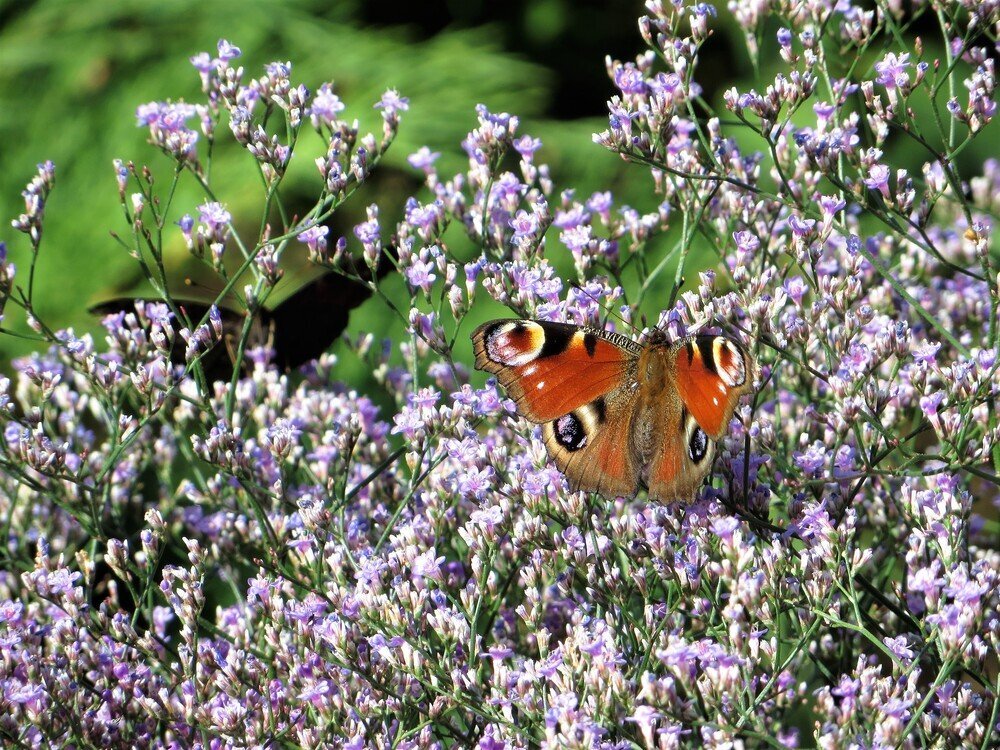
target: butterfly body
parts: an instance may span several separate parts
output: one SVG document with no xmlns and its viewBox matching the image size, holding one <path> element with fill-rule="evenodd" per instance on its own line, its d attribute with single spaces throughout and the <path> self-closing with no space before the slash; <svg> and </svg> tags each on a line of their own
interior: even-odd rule
<svg viewBox="0 0 1000 750">
<path fill-rule="evenodd" d="M 496 375 L 525 418 L 539 424 L 548 453 L 569 480 L 572 487 L 611 496 L 633 496 L 641 485 L 648 488 L 649 497 L 666 501 L 693 497 L 710 469 L 716 441 L 723 437 L 741 395 L 750 390 L 755 369 L 749 355 L 733 341 L 723 336 L 698 336 L 669 344 L 659 336 L 644 345 L 617 334 L 597 329 L 544 321 L 498 320 L 481 325 L 472 335 L 477 367 Z"/>
</svg>

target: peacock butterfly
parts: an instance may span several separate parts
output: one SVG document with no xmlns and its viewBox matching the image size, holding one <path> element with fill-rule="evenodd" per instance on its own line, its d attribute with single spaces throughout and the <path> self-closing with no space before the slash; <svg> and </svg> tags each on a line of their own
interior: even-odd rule
<svg viewBox="0 0 1000 750">
<path fill-rule="evenodd" d="M 725 336 L 699 335 L 668 344 L 660 335 L 642 345 L 618 333 L 555 322 L 508 319 L 485 322 L 472 333 L 477 368 L 496 375 L 525 418 L 540 425 L 548 454 L 576 490 L 592 491 L 609 496 L 633 496 L 641 485 L 647 488 L 650 499 L 665 501 L 692 498 L 710 470 L 716 441 L 723 438 L 741 396 L 751 390 L 757 367 L 742 346 Z"/>
</svg>

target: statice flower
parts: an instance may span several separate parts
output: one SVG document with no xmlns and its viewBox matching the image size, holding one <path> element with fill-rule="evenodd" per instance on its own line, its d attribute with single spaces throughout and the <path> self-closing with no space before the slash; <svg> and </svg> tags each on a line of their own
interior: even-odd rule
<svg viewBox="0 0 1000 750">
<path fill-rule="evenodd" d="M 876 82 L 884 86 L 888 89 L 905 89 L 910 81 L 907 70 L 911 65 L 908 61 L 910 56 L 907 52 L 898 56 L 894 53 L 889 53 L 879 62 L 875 63 L 874 68 L 877 75 Z"/>
<path fill-rule="evenodd" d="M 332 92 L 332 84 L 324 83 L 314 95 L 309 112 L 310 121 L 314 127 L 319 128 L 323 125 L 332 126 L 336 121 L 338 116 L 347 107 L 338 96 Z"/>
<path fill-rule="evenodd" d="M 149 300 L 107 308 L 101 337 L 52 327 L 31 292 L 55 169 L 45 162 L 26 188 L 19 245 L 0 242 L 0 300 L 47 344 L 0 378 L 0 510 L 7 562 L 0 569 L 0 733 L 14 745 L 168 747 L 286 744 L 359 748 L 992 747 L 998 741 L 996 655 L 1000 647 L 1000 559 L 996 530 L 998 447 L 997 267 L 993 243 L 1000 165 L 967 160 L 995 113 L 992 52 L 983 41 L 997 14 L 993 4 L 939 4 L 948 25 L 935 46 L 907 36 L 918 9 L 738 2 L 726 5 L 648 0 L 638 29 L 649 49 L 629 61 L 608 60 L 608 119 L 593 148 L 613 150 L 637 181 L 648 170 L 649 196 L 628 206 L 610 190 L 558 187 L 538 138 L 522 131 L 518 116 L 477 107 L 454 154 L 466 163 L 448 174 L 426 146 L 407 158 L 424 183 L 397 211 L 372 203 L 346 236 L 331 240 L 339 209 L 381 164 L 409 100 L 390 89 L 375 106 L 384 119 L 381 138 L 360 132 L 330 83 L 299 83 L 288 61 L 245 72 L 230 41 L 192 58 L 205 102 L 143 104 L 138 115 L 196 200 L 170 208 L 152 168 L 116 161 L 115 180 L 132 248 L 153 289 Z M 494 379 L 474 373 L 468 331 L 499 314 L 590 326 L 643 344 L 725 334 L 754 358 L 753 389 L 720 432 L 706 484 L 670 503 L 575 492 L 546 454 L 544 432 Z M 714 36 L 738 27 L 756 72 L 752 85 L 726 90 L 718 112 L 699 82 Z M 319 265 L 335 292 L 287 325 L 273 294 L 287 259 Z M 161 245 L 178 236 L 217 273 L 217 298 L 198 303 L 173 295 Z M 222 186 L 200 141 L 229 139 L 265 180 L 265 203 L 220 202 L 246 186 Z M 308 137 L 316 160 L 314 203 L 295 214 L 275 208 L 288 164 Z M 277 362 L 277 352 L 342 313 L 349 332 L 297 369 Z M 624 418 L 604 454 L 580 454 L 598 468 L 630 445 Z M 589 377 L 583 364 L 574 381 L 549 387 L 569 394 Z M 656 386 L 666 399 L 683 398 L 670 380 Z M 389 315 L 394 333 L 373 327 Z"/>
<path fill-rule="evenodd" d="M 199 133 L 188 126 L 187 121 L 199 114 L 198 106 L 184 103 L 184 102 L 152 102 L 139 106 L 136 111 L 137 125 L 148 127 L 150 134 L 150 142 L 178 160 L 184 162 L 195 162 L 197 158 L 196 149 Z"/>
</svg>

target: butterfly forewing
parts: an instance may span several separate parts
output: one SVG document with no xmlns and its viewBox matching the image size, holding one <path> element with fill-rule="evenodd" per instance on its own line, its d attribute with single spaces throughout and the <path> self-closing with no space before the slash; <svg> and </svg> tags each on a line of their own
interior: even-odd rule
<svg viewBox="0 0 1000 750">
<path fill-rule="evenodd" d="M 635 366 L 639 349 L 627 338 L 599 330 L 546 321 L 498 320 L 481 325 L 472 335 L 477 367 L 496 375 L 524 417 L 534 422 L 549 422 L 592 402 L 630 380 L 635 382 Z"/>
<path fill-rule="evenodd" d="M 690 338 L 676 346 L 676 385 L 678 393 L 695 420 L 710 438 L 718 440 L 726 431 L 740 397 L 751 389 L 755 369 L 748 355 L 741 347 L 727 337 L 706 335 Z"/>
</svg>

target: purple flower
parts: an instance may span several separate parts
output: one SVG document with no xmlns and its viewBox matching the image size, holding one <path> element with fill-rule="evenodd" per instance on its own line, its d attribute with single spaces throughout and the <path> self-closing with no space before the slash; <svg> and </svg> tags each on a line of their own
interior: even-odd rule
<svg viewBox="0 0 1000 750">
<path fill-rule="evenodd" d="M 578 225 L 560 233 L 560 239 L 567 248 L 573 251 L 579 251 L 585 248 L 591 242 L 593 234 L 593 229 L 588 225 Z"/>
<path fill-rule="evenodd" d="M 607 221 L 612 207 L 614 203 L 613 195 L 609 190 L 602 192 L 594 192 L 586 202 L 587 207 L 592 211 L 600 215 L 604 221 Z"/>
<path fill-rule="evenodd" d="M 127 186 L 129 174 L 128 168 L 125 165 L 120 159 L 115 159 L 113 163 L 120 196 L 124 196 Z"/>
<path fill-rule="evenodd" d="M 380 240 L 380 228 L 377 220 L 370 220 L 359 224 L 354 227 L 354 234 L 365 246 L 375 246 L 379 244 Z"/>
<path fill-rule="evenodd" d="M 693 681 L 697 673 L 698 653 L 696 648 L 684 641 L 679 641 L 670 644 L 666 649 L 657 651 L 656 656 L 669 670 L 685 681 Z"/>
<path fill-rule="evenodd" d="M 813 110 L 817 117 L 820 124 L 826 124 L 837 111 L 835 106 L 827 102 L 818 102 L 813 105 Z"/>
<path fill-rule="evenodd" d="M 786 292 L 796 305 L 801 305 L 803 297 L 809 292 L 809 288 L 804 279 L 800 276 L 794 276 L 789 278 L 784 282 L 783 287 Z"/>
<path fill-rule="evenodd" d="M 45 590 L 51 595 L 67 595 L 72 593 L 76 582 L 81 578 L 81 573 L 77 571 L 71 571 L 64 568 L 60 568 L 45 577 Z"/>
<path fill-rule="evenodd" d="M 440 156 L 440 152 L 433 152 L 426 146 L 422 146 L 420 149 L 407 157 L 408 163 L 413 167 L 429 173 L 433 168 L 434 163 Z"/>
<path fill-rule="evenodd" d="M 214 72 L 218 64 L 218 59 L 213 57 L 207 52 L 203 51 L 189 58 L 191 64 L 201 73 L 206 74 Z"/>
<path fill-rule="evenodd" d="M 492 467 L 488 466 L 481 468 L 470 466 L 457 477 L 457 492 L 464 497 L 470 497 L 480 500 L 484 498 L 486 493 L 492 488 L 494 471 Z"/>
<path fill-rule="evenodd" d="M 508 647 L 504 647 L 496 645 L 490 648 L 487 653 L 481 654 L 479 658 L 490 659 L 495 662 L 507 659 L 514 655 L 514 651 Z"/>
<path fill-rule="evenodd" d="M 845 208 L 847 202 L 836 196 L 821 196 L 819 200 L 819 204 L 823 214 L 829 216 L 833 216 Z"/>
<path fill-rule="evenodd" d="M 150 141 L 180 161 L 193 161 L 196 155 L 195 150 L 199 134 L 187 126 L 187 120 L 199 113 L 195 106 L 183 103 L 159 102 L 152 102 L 138 106 L 136 112 L 137 126 L 150 128 Z"/>
<path fill-rule="evenodd" d="M 889 649 L 905 666 L 910 664 L 915 656 L 913 650 L 908 647 L 906 636 L 899 636 L 894 638 L 888 637 L 883 638 L 883 641 Z"/>
<path fill-rule="evenodd" d="M 890 52 L 881 61 L 876 63 L 874 67 L 877 74 L 876 82 L 883 85 L 888 89 L 893 89 L 906 86 L 909 82 L 909 78 L 906 69 L 910 66 L 908 53 L 904 53 L 898 56 Z"/>
<path fill-rule="evenodd" d="M 740 525 L 739 520 L 732 516 L 723 516 L 712 521 L 711 527 L 712 531 L 724 542 L 730 542 Z"/>
<path fill-rule="evenodd" d="M 621 90 L 623 94 L 642 94 L 646 92 L 648 88 L 642 73 L 633 63 L 628 63 L 616 68 L 614 74 L 614 83 Z"/>
<path fill-rule="evenodd" d="M 816 441 L 804 451 L 796 451 L 792 453 L 793 462 L 809 476 L 815 476 L 825 467 L 828 457 L 828 451 L 822 443 Z"/>
<path fill-rule="evenodd" d="M 333 93 L 332 85 L 324 82 L 314 96 L 308 111 L 311 123 L 317 128 L 323 125 L 332 126 L 340 114 L 346 107 L 339 97 Z"/>
<path fill-rule="evenodd" d="M 568 210 L 562 210 L 558 211 L 553 222 L 554 226 L 565 229 L 571 229 L 582 225 L 588 222 L 590 215 L 581 205 L 576 205 Z"/>
<path fill-rule="evenodd" d="M 927 417 L 932 419 L 936 417 L 941 404 L 945 401 L 947 394 L 943 391 L 939 390 L 920 398 L 919 402 L 920 408 Z"/>
<path fill-rule="evenodd" d="M 804 219 L 793 213 L 789 218 L 789 224 L 795 236 L 804 237 L 810 234 L 815 226 L 816 221 L 812 219 Z"/>
<path fill-rule="evenodd" d="M 663 714 L 649 706 L 639 705 L 635 709 L 631 717 L 626 718 L 626 721 L 632 722 L 636 724 L 644 738 L 649 738 L 646 742 L 646 746 L 653 747 L 653 729 L 658 720 L 663 719 Z"/>
<path fill-rule="evenodd" d="M 912 349 L 912 354 L 915 361 L 925 365 L 935 365 L 936 356 L 941 347 L 941 343 L 925 341 L 923 343 L 914 345 Z"/>
<path fill-rule="evenodd" d="M 510 220 L 510 225 L 514 230 L 513 238 L 516 240 L 521 239 L 533 239 L 538 230 L 538 217 L 533 213 L 522 210 L 517 212 L 514 218 Z"/>
<path fill-rule="evenodd" d="M 434 548 L 432 547 L 419 555 L 413 560 L 410 566 L 412 575 L 416 577 L 420 577 L 438 581 L 442 579 L 441 564 L 447 559 L 443 556 L 437 556 Z"/>
<path fill-rule="evenodd" d="M 492 532 L 503 520 L 503 513 L 501 508 L 497 504 L 483 509 L 473 511 L 470 517 L 470 522 L 481 526 L 488 531 Z"/>
<path fill-rule="evenodd" d="M 879 707 L 883 715 L 898 719 L 901 721 L 906 721 L 910 715 L 909 709 L 914 703 L 908 700 L 904 700 L 894 697 L 888 700 Z"/>
<path fill-rule="evenodd" d="M 733 237 L 739 250 L 745 253 L 754 253 L 760 246 L 760 241 L 752 232 L 745 230 L 734 232 Z"/>
<path fill-rule="evenodd" d="M 849 347 L 848 351 L 842 359 L 840 365 L 839 371 L 841 375 L 848 378 L 865 374 L 871 360 L 871 352 L 868 346 L 860 343 L 852 343 Z"/>
<path fill-rule="evenodd" d="M 406 268 L 404 272 L 407 282 L 411 287 L 420 288 L 426 293 L 430 293 L 430 289 L 436 279 L 433 263 L 424 261 L 416 257 L 410 265 Z"/>
<path fill-rule="evenodd" d="M 231 221 L 231 215 L 222 203 L 216 202 L 207 202 L 198 206 L 199 216 L 199 221 L 204 224 L 209 234 L 218 235 L 224 230 L 228 230 L 228 226 Z"/>
<path fill-rule="evenodd" d="M 287 61 L 273 61 L 265 65 L 265 71 L 270 81 L 271 86 L 273 87 L 280 83 L 287 83 L 292 71 L 292 64 Z"/>
<path fill-rule="evenodd" d="M 374 105 L 374 108 L 382 110 L 383 119 L 389 124 L 394 124 L 398 123 L 399 117 L 399 113 L 409 109 L 409 99 L 405 97 L 401 97 L 395 89 L 389 89 L 384 92 L 379 102 Z"/>
<path fill-rule="evenodd" d="M 50 698 L 42 685 L 33 683 L 21 683 L 11 680 L 4 683 L 3 698 L 14 704 L 29 706 L 36 713 L 42 712 L 48 704 Z"/>
<path fill-rule="evenodd" d="M 423 206 L 412 197 L 406 203 L 405 215 L 407 223 L 424 232 L 419 233 L 421 237 L 429 238 L 433 236 L 433 230 L 443 213 L 442 206 L 438 203 Z"/>
<path fill-rule="evenodd" d="M 329 231 L 329 227 L 322 225 L 313 225 L 299 233 L 297 236 L 298 241 L 305 243 L 309 249 L 315 251 L 321 249 L 325 249 L 327 245 L 327 238 Z"/>
<path fill-rule="evenodd" d="M 280 462 L 286 460 L 293 450 L 298 444 L 302 431 L 293 421 L 285 418 L 279 418 L 271 425 L 267 429 L 262 442 L 275 459 Z"/>
<path fill-rule="evenodd" d="M 641 116 L 641 113 L 622 105 L 621 103 L 611 102 L 609 105 L 609 124 L 612 130 L 620 134 L 624 137 L 630 137 L 633 125 L 633 121 Z"/>
<path fill-rule="evenodd" d="M 876 164 L 868 169 L 868 177 L 864 178 L 864 183 L 869 189 L 879 191 L 885 198 L 889 198 L 889 194 L 888 183 L 890 175 L 890 170 L 885 164 Z"/>
<path fill-rule="evenodd" d="M 237 57 L 241 56 L 242 53 L 239 47 L 234 46 L 228 41 L 224 39 L 220 39 L 217 44 L 218 56 L 221 61 L 226 62 Z"/>
<path fill-rule="evenodd" d="M 953 597 L 955 602 L 964 605 L 977 606 L 981 603 L 982 598 L 987 592 L 988 588 L 984 583 L 973 580 L 965 580 L 957 585 L 950 585 L 945 589 L 945 593 Z"/>
<path fill-rule="evenodd" d="M 5 623 L 16 623 L 20 618 L 24 608 L 24 603 L 10 600 L 5 600 L 0 603 L 0 622 Z"/>
<path fill-rule="evenodd" d="M 514 148 L 524 160 L 531 161 L 533 154 L 543 145 L 540 139 L 526 135 L 516 139 L 513 143 Z"/>
</svg>

